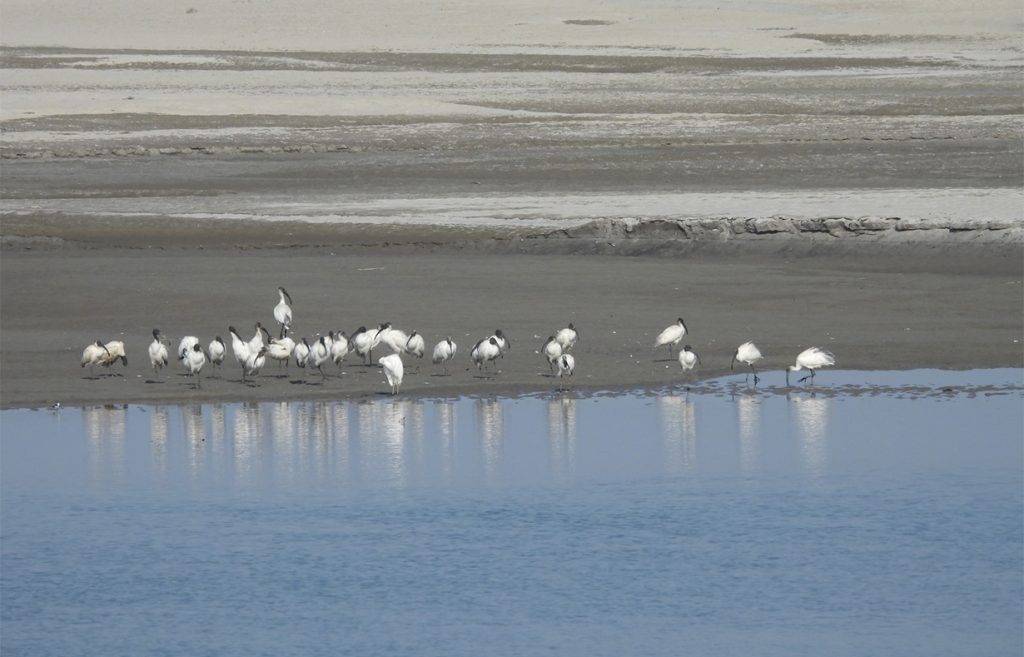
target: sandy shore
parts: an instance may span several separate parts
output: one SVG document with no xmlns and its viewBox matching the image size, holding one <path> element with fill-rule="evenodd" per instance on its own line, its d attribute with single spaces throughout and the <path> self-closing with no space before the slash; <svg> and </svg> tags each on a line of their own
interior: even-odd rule
<svg viewBox="0 0 1024 657">
<path fill-rule="evenodd" d="M 174 341 L 188 333 L 207 341 L 233 324 L 249 335 L 256 320 L 272 325 L 277 284 L 287 286 L 294 299 L 296 333 L 307 336 L 386 321 L 424 334 L 431 343 L 451 334 L 462 352 L 450 376 L 407 358 L 406 394 L 426 395 L 506 393 L 554 389 L 556 384 L 538 350 L 546 336 L 571 321 L 583 331 L 574 386 L 583 389 L 660 385 L 681 380 L 677 363 L 651 347 L 655 334 L 682 315 L 692 331 L 686 340 L 703 356 L 702 378 L 727 373 L 733 349 L 742 341 L 755 339 L 764 352 L 765 385 L 781 385 L 783 368 L 805 346 L 818 345 L 832 350 L 843 369 L 1021 367 L 1021 258 L 965 253 L 937 258 L 930 256 L 787 257 L 784 252 L 751 250 L 730 255 L 694 253 L 686 257 L 526 255 L 515 253 L 481 253 L 455 245 L 435 248 L 307 247 L 249 249 L 217 248 L 104 248 L 6 249 L 2 259 L 2 333 L 0 337 L 0 395 L 3 407 L 72 404 L 357 397 L 386 390 L 380 369 L 360 366 L 352 356 L 340 373 L 332 366 L 329 379 L 269 365 L 256 384 L 243 385 L 233 361 L 198 391 L 172 366 L 156 383 L 145 357 L 151 329 L 158 327 Z M 93 381 L 77 363 L 84 345 L 96 339 L 126 341 L 130 366 Z M 470 346 L 498 327 L 515 341 L 497 376 L 482 378 L 467 360 Z"/>
</svg>

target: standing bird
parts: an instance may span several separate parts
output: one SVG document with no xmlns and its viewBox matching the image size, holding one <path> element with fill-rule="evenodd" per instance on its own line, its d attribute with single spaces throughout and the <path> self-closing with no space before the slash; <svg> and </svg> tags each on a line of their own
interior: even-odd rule
<svg viewBox="0 0 1024 657">
<path fill-rule="evenodd" d="M 495 360 L 501 355 L 500 347 L 496 336 L 492 336 L 481 340 L 473 347 L 470 354 L 471 358 L 476 365 L 479 371 L 482 371 L 486 364 Z"/>
<path fill-rule="evenodd" d="M 383 343 L 391 349 L 393 353 L 402 353 L 410 336 L 400 329 L 393 328 L 390 322 L 385 322 L 378 331 L 377 335 L 375 338 L 373 346 Z"/>
<path fill-rule="evenodd" d="M 194 345 L 199 344 L 199 339 L 194 336 L 184 336 L 180 341 L 177 350 L 175 352 L 180 360 L 180 354 L 184 351 L 190 351 Z"/>
<path fill-rule="evenodd" d="M 245 382 L 246 378 L 247 363 L 252 353 L 248 343 L 240 338 L 234 326 L 229 326 L 228 330 L 232 338 L 232 350 L 237 362 L 240 364 L 242 372 L 242 382 Z"/>
<path fill-rule="evenodd" d="M 279 323 L 280 327 L 279 338 L 284 338 L 292 322 L 292 301 L 287 291 L 282 287 L 278 287 L 280 301 L 274 308 L 273 313 L 275 320 Z"/>
<path fill-rule="evenodd" d="M 90 370 L 90 378 L 96 378 L 94 368 L 95 364 L 104 364 L 109 357 L 109 353 L 104 345 L 100 340 L 97 340 L 85 348 L 82 355 L 81 363 L 81 367 L 89 366 Z"/>
<path fill-rule="evenodd" d="M 511 340 L 505 335 L 501 329 L 496 329 L 494 333 L 491 337 L 495 342 L 499 350 L 499 356 L 503 358 L 505 353 L 511 349 Z"/>
<path fill-rule="evenodd" d="M 262 347 L 257 351 L 250 355 L 245 364 L 245 370 L 248 375 L 253 376 L 258 375 L 265 364 L 267 349 L 266 347 Z"/>
<path fill-rule="evenodd" d="M 810 347 L 799 354 L 794 365 L 787 367 L 786 374 L 786 384 L 789 385 L 789 373 L 792 371 L 799 371 L 802 369 L 810 370 L 810 374 L 799 379 L 798 383 L 810 378 L 812 384 L 817 369 L 835 365 L 835 360 L 834 355 L 817 347 Z"/>
<path fill-rule="evenodd" d="M 672 347 L 680 342 L 684 336 L 688 331 L 683 319 L 681 317 L 677 319 L 676 323 L 664 329 L 657 337 L 653 348 L 657 348 L 664 345 L 667 345 L 672 356 Z"/>
<path fill-rule="evenodd" d="M 734 369 L 735 362 L 739 362 L 750 366 L 750 371 L 747 375 L 746 379 L 749 383 L 750 372 L 754 374 L 754 384 L 756 385 L 760 380 L 754 365 L 764 357 L 754 343 L 749 341 L 740 345 L 735 352 L 729 369 Z"/>
<path fill-rule="evenodd" d="M 572 354 L 562 354 L 558 360 L 559 389 L 564 389 L 562 381 L 563 377 L 569 377 L 573 376 L 575 367 L 575 360 Z"/>
<path fill-rule="evenodd" d="M 680 352 L 678 357 L 679 363 L 684 373 L 692 371 L 700 361 L 699 355 L 693 351 L 691 345 L 685 345 Z"/>
<path fill-rule="evenodd" d="M 330 348 L 327 343 L 326 336 L 319 336 L 317 340 L 311 345 L 307 359 L 307 364 L 317 369 L 322 374 L 322 380 L 326 380 L 327 376 L 323 369 L 323 364 L 330 360 Z"/>
<path fill-rule="evenodd" d="M 571 321 L 566 328 L 563 328 L 556 332 L 554 338 L 561 347 L 563 352 L 569 352 L 581 338 L 579 331 L 574 326 Z"/>
<path fill-rule="evenodd" d="M 247 343 L 251 353 L 255 353 L 259 351 L 259 349 L 265 346 L 263 337 L 264 337 L 265 330 L 261 323 L 257 321 L 255 324 L 255 334 Z"/>
<path fill-rule="evenodd" d="M 374 345 L 374 339 L 375 335 L 368 332 L 365 326 L 360 326 L 352 335 L 349 339 L 351 350 L 361 357 L 364 365 L 369 365 L 369 360 L 372 356 L 372 349 Z"/>
<path fill-rule="evenodd" d="M 279 363 L 279 368 L 283 364 L 286 370 L 296 344 L 292 339 L 285 336 L 279 339 L 272 339 L 268 341 L 267 350 L 267 357 L 271 358 Z"/>
<path fill-rule="evenodd" d="M 124 342 L 115 340 L 109 342 L 104 345 L 106 352 L 106 358 L 102 364 L 106 367 L 110 367 L 120 358 L 124 367 L 127 367 L 127 359 Z"/>
<path fill-rule="evenodd" d="M 423 336 L 417 333 L 417 331 L 413 330 L 405 344 L 404 351 L 409 354 L 418 358 L 423 359 L 425 352 L 425 342 Z"/>
<path fill-rule="evenodd" d="M 541 352 L 549 363 L 549 370 L 552 377 L 555 373 L 556 364 L 563 353 L 563 348 L 561 344 L 557 339 L 557 336 L 550 336 L 543 345 Z"/>
<path fill-rule="evenodd" d="M 188 372 L 188 376 L 196 376 L 196 387 L 201 389 L 201 381 L 200 372 L 208 359 L 208 355 L 201 345 L 196 342 L 191 349 L 183 350 L 179 356 Z"/>
<path fill-rule="evenodd" d="M 208 352 L 211 365 L 215 370 L 221 366 L 225 357 L 226 351 L 224 343 L 220 336 L 218 335 L 208 344 Z"/>
<path fill-rule="evenodd" d="M 345 358 L 350 349 L 349 340 L 343 331 L 333 334 L 333 341 L 331 345 L 331 358 L 335 365 L 340 369 Z"/>
<path fill-rule="evenodd" d="M 159 370 L 168 365 L 168 350 L 161 337 L 159 329 L 154 328 L 152 334 L 154 339 L 148 349 L 148 353 L 151 364 L 154 370 L 154 375 L 159 379 Z"/>
<path fill-rule="evenodd" d="M 443 364 L 444 371 L 444 375 L 448 376 L 448 362 L 454 359 L 457 351 L 457 346 L 449 336 L 443 341 L 436 344 L 433 350 L 432 360 L 433 364 Z"/>
<path fill-rule="evenodd" d="M 379 365 L 383 368 L 387 382 L 391 387 L 391 392 L 393 396 L 398 392 L 404 376 L 404 367 L 400 355 L 396 353 L 385 356 L 379 359 Z"/>
<path fill-rule="evenodd" d="M 300 368 L 305 368 L 308 362 L 311 349 L 307 339 L 303 336 L 300 343 L 296 344 L 293 353 L 296 364 Z M 302 376 L 305 380 L 305 375 Z"/>
</svg>

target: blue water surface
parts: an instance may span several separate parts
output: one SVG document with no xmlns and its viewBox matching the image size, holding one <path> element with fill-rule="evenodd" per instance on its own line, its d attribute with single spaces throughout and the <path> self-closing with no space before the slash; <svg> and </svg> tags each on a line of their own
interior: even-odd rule
<svg viewBox="0 0 1024 657">
<path fill-rule="evenodd" d="M 124 406 L 0 411 L 0 647 L 4 657 L 22 655 L 446 655 L 1018 655 L 1024 651 L 1021 371 L 867 373 L 829 372 L 829 384 L 785 393 L 744 387 L 742 377 L 687 391 L 587 396 L 571 392 L 518 399 L 480 398 L 182 406 Z"/>
</svg>

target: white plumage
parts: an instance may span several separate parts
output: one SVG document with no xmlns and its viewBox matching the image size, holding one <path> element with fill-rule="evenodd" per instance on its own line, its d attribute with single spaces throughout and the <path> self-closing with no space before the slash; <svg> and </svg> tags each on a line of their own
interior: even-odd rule
<svg viewBox="0 0 1024 657">
<path fill-rule="evenodd" d="M 307 364 L 310 351 L 310 346 L 306 338 L 302 337 L 300 342 L 296 344 L 293 350 L 294 359 L 298 367 L 305 368 Z"/>
<path fill-rule="evenodd" d="M 498 355 L 502 357 L 511 349 L 511 340 L 505 335 L 501 329 L 496 329 L 492 336 L 499 351 Z"/>
<path fill-rule="evenodd" d="M 472 348 L 470 355 L 472 360 L 479 370 L 482 370 L 486 363 L 496 360 L 501 354 L 499 344 L 496 336 L 492 336 L 481 340 Z"/>
<path fill-rule="evenodd" d="M 333 334 L 333 341 L 331 345 L 331 360 L 340 368 L 344 359 L 349 351 L 349 340 L 343 331 Z"/>
<path fill-rule="evenodd" d="M 120 358 L 124 367 L 127 367 L 127 357 L 124 342 L 116 340 L 108 342 L 104 345 L 106 352 L 106 357 L 102 363 L 106 367 L 110 367 Z"/>
<path fill-rule="evenodd" d="M 396 395 L 399 390 L 404 376 L 404 367 L 401 358 L 399 354 L 390 354 L 379 359 L 379 364 L 383 369 L 387 382 L 391 388 L 392 395 Z"/>
<path fill-rule="evenodd" d="M 569 377 L 573 376 L 575 367 L 575 360 L 573 354 L 562 354 L 558 359 L 558 374 L 560 381 L 560 388 L 563 386 L 562 381 L 564 377 Z"/>
<path fill-rule="evenodd" d="M 654 348 L 667 345 L 671 355 L 673 346 L 679 343 L 687 332 L 687 328 L 682 317 L 677 319 L 676 323 L 664 329 L 657 337 L 655 341 Z"/>
<path fill-rule="evenodd" d="M 179 356 L 188 374 L 196 377 L 196 387 L 201 389 L 201 380 L 200 373 L 207 360 L 206 352 L 198 342 L 190 349 L 182 350 Z"/>
<path fill-rule="evenodd" d="M 211 365 L 215 368 L 219 367 L 223 362 L 226 352 L 224 343 L 220 336 L 216 336 L 208 345 L 208 353 L 210 357 Z"/>
<path fill-rule="evenodd" d="M 166 344 L 163 341 L 159 329 L 153 329 L 152 333 L 154 340 L 149 346 L 148 353 L 151 365 L 153 368 L 155 376 L 159 376 L 159 371 L 169 363 L 169 356 Z"/>
<path fill-rule="evenodd" d="M 90 370 L 90 377 L 95 378 L 94 366 L 97 364 L 104 364 L 109 355 L 105 346 L 100 340 L 98 340 L 86 346 L 83 352 L 81 360 L 81 367 L 89 366 Z"/>
<path fill-rule="evenodd" d="M 320 336 L 310 347 L 309 353 L 307 359 L 307 364 L 317 369 L 321 374 L 324 381 L 327 376 L 322 367 L 331 357 L 330 350 L 325 336 Z"/>
<path fill-rule="evenodd" d="M 559 358 L 563 353 L 563 348 L 556 336 L 551 336 L 547 339 L 542 347 L 541 352 L 549 363 L 549 369 L 552 375 L 555 373 L 556 364 Z"/>
<path fill-rule="evenodd" d="M 414 330 L 410 335 L 405 344 L 404 351 L 409 354 L 418 358 L 423 358 L 425 353 L 425 342 L 423 336 Z"/>
<path fill-rule="evenodd" d="M 685 345 L 679 353 L 678 358 L 679 363 L 683 371 L 686 372 L 692 371 L 700 361 L 698 354 L 692 350 L 691 345 Z"/>
<path fill-rule="evenodd" d="M 823 367 L 833 366 L 835 363 L 834 355 L 817 347 L 810 347 L 799 354 L 794 365 L 787 367 L 786 374 L 786 382 L 789 386 L 789 372 L 798 371 L 805 369 L 809 370 L 810 374 L 801 378 L 798 382 L 802 382 L 809 378 L 813 381 L 816 370 Z"/>
<path fill-rule="evenodd" d="M 581 337 L 578 331 L 570 321 L 567 327 L 559 330 L 554 336 L 554 338 L 560 346 L 564 352 L 570 351 Z"/>
<path fill-rule="evenodd" d="M 246 378 L 247 363 L 252 353 L 248 343 L 241 339 L 234 326 L 229 326 L 229 331 L 232 341 L 232 351 L 234 356 L 241 367 L 242 371 L 242 381 L 244 382 Z"/>
<path fill-rule="evenodd" d="M 279 303 L 274 307 L 273 314 L 280 327 L 279 337 L 283 338 L 290 328 L 292 321 L 292 316 L 291 299 L 287 291 L 282 287 L 278 287 L 279 297 Z"/>
<path fill-rule="evenodd" d="M 755 385 L 760 381 L 755 366 L 763 357 L 760 351 L 753 342 L 748 341 L 740 345 L 735 352 L 731 362 L 730 369 L 734 368 L 736 361 L 749 366 L 750 370 L 745 379 L 749 381 L 750 372 L 754 374 L 754 381 Z"/>
<path fill-rule="evenodd" d="M 443 364 L 444 374 L 448 376 L 448 362 L 454 359 L 457 351 L 457 346 L 449 336 L 444 340 L 436 344 L 433 350 L 432 360 L 433 364 Z"/>
<path fill-rule="evenodd" d="M 360 326 L 352 335 L 349 340 L 351 346 L 351 350 L 361 357 L 365 365 L 369 363 L 376 336 L 379 332 L 379 330 L 372 333 L 367 331 L 366 326 Z"/>
<path fill-rule="evenodd" d="M 245 364 L 245 370 L 248 375 L 253 376 L 258 375 L 265 364 L 267 348 L 262 346 L 258 351 L 250 355 Z"/>
</svg>

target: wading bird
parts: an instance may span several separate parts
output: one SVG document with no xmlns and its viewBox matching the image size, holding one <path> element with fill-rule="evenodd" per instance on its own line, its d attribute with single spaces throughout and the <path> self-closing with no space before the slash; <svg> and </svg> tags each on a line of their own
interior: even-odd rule
<svg viewBox="0 0 1024 657">
<path fill-rule="evenodd" d="M 344 332 L 338 332 L 333 334 L 333 341 L 331 345 L 331 358 L 335 365 L 340 369 L 350 347 L 348 338 Z"/>
<path fill-rule="evenodd" d="M 390 354 L 379 359 L 379 364 L 383 369 L 387 382 L 391 387 L 391 391 L 392 395 L 397 394 L 403 379 L 404 373 L 404 367 L 401 358 L 399 354 Z"/>
<path fill-rule="evenodd" d="M 180 354 L 180 358 L 189 376 L 196 376 L 196 387 L 201 389 L 201 381 L 200 372 L 208 359 L 208 355 L 201 345 L 196 342 L 191 349 L 185 350 Z"/>
<path fill-rule="evenodd" d="M 685 345 L 679 353 L 678 358 L 679 363 L 684 373 L 687 373 L 692 371 L 700 361 L 699 355 L 693 351 L 691 345 Z"/>
<path fill-rule="evenodd" d="M 817 368 L 834 366 L 835 362 L 834 355 L 817 347 L 810 347 L 799 354 L 794 365 L 786 368 L 786 384 L 789 385 L 789 373 L 805 369 L 810 371 L 810 374 L 799 379 L 798 383 L 810 378 L 812 385 Z"/>
<path fill-rule="evenodd" d="M 351 350 L 361 357 L 364 365 L 368 365 L 372 356 L 372 350 L 374 343 L 375 334 L 368 332 L 365 326 L 360 326 L 352 335 L 349 339 Z"/>
<path fill-rule="evenodd" d="M 550 336 L 545 342 L 540 353 L 548 360 L 550 374 L 554 376 L 556 364 L 563 353 L 563 348 L 558 340 L 556 336 Z"/>
<path fill-rule="evenodd" d="M 251 376 L 255 376 L 258 375 L 265 364 L 267 348 L 262 346 L 259 350 L 251 354 L 247 360 L 245 365 L 246 373 Z"/>
<path fill-rule="evenodd" d="M 575 360 L 572 354 L 562 354 L 558 360 L 558 369 L 559 385 L 560 389 L 564 389 L 562 381 L 564 377 L 569 377 L 573 376 L 575 367 Z"/>
<path fill-rule="evenodd" d="M 667 345 L 671 355 L 673 346 L 679 343 L 687 332 L 687 328 L 682 317 L 677 319 L 676 323 L 664 329 L 657 337 L 655 341 L 654 348 Z"/>
<path fill-rule="evenodd" d="M 750 373 L 753 373 L 755 385 L 760 381 L 754 364 L 758 362 L 764 357 L 754 343 L 749 341 L 740 345 L 735 352 L 729 369 L 734 369 L 735 363 L 738 362 L 748 365 L 750 368 L 745 380 L 749 382 Z"/>
<path fill-rule="evenodd" d="M 125 346 L 123 341 L 110 341 L 104 345 L 106 352 L 106 358 L 102 364 L 106 367 L 110 367 L 120 358 L 124 367 L 128 366 Z"/>
<path fill-rule="evenodd" d="M 168 365 L 168 351 L 159 330 L 155 328 L 152 333 L 154 339 L 148 349 L 149 358 L 154 371 L 154 375 L 159 378 L 159 370 Z"/>
<path fill-rule="evenodd" d="M 329 347 L 325 336 L 319 336 L 317 340 L 310 346 L 310 350 L 307 359 L 307 364 L 317 369 L 322 376 L 322 380 L 326 380 L 327 376 L 323 368 L 323 364 L 329 361 L 331 356 Z"/>
<path fill-rule="evenodd" d="M 505 353 L 511 350 L 511 340 L 505 335 L 501 329 L 496 329 L 494 333 L 491 337 L 494 341 L 499 351 L 498 356 L 503 358 Z"/>
<path fill-rule="evenodd" d="M 234 326 L 229 326 L 228 329 L 232 339 L 232 350 L 237 362 L 240 364 L 242 373 L 242 382 L 245 382 L 246 378 L 247 363 L 252 353 L 248 343 L 240 338 Z"/>
<path fill-rule="evenodd" d="M 273 308 L 273 313 L 275 320 L 279 323 L 280 327 L 279 338 L 285 337 L 286 333 L 290 328 L 292 321 L 292 301 L 287 291 L 282 287 L 278 287 L 280 302 Z"/>
<path fill-rule="evenodd" d="M 433 364 L 442 364 L 445 376 L 449 375 L 447 363 L 453 359 L 457 351 L 457 346 L 449 336 L 444 340 L 436 344 L 433 350 L 432 360 Z"/>
</svg>

